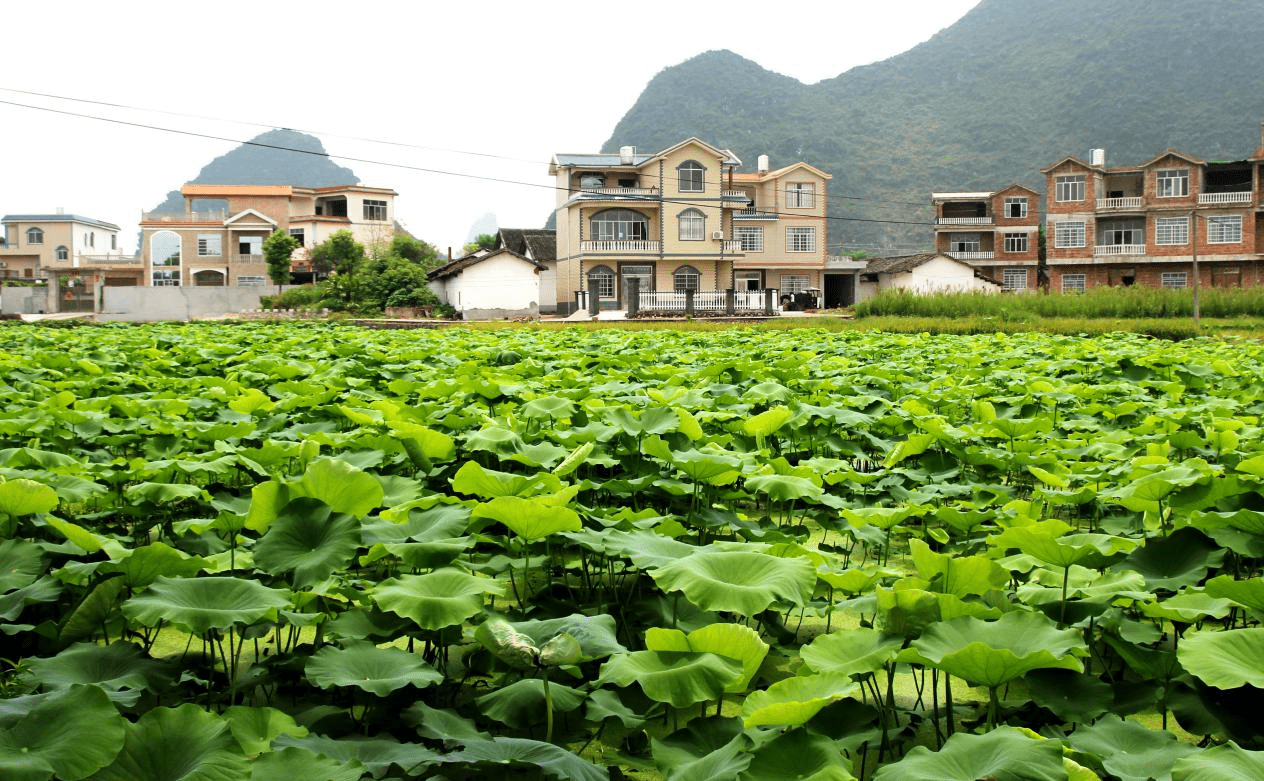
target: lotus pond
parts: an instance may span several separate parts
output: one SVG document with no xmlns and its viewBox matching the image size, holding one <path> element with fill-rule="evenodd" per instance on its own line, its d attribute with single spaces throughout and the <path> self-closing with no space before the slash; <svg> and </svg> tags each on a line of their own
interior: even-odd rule
<svg viewBox="0 0 1264 781">
<path fill-rule="evenodd" d="M 473 778 L 818 780 L 1033 779 L 1264 779 L 1264 722 L 1257 716 L 1264 682 L 1264 437 L 1264 350 L 1257 342 L 1031 335 L 940 336 L 747 328 L 713 332 L 512 329 L 375 332 L 317 322 L 7 329 L 0 369 L 6 400 L 0 419 L 0 777 L 73 781 Z"/>
</svg>

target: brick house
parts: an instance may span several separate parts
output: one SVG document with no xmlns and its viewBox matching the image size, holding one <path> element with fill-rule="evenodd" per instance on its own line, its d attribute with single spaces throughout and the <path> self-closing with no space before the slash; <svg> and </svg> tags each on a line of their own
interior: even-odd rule
<svg viewBox="0 0 1264 781">
<path fill-rule="evenodd" d="M 935 252 L 967 263 L 991 279 L 999 280 L 1007 291 L 1034 289 L 1039 283 L 1039 258 L 1040 192 L 1022 185 L 1014 184 L 1000 190 L 989 192 L 953 192 L 931 193 L 935 212 Z"/>
<path fill-rule="evenodd" d="M 1089 162 L 1071 155 L 1041 170 L 1047 180 L 1046 259 L 1050 289 L 1057 292 L 1077 291 L 1104 285 L 1140 285 L 1180 289 L 1193 284 L 1193 263 L 1197 258 L 1201 286 L 1252 286 L 1261 284 L 1260 259 L 1264 250 L 1264 236 L 1255 229 L 1264 210 L 1264 133 L 1260 148 L 1246 161 L 1211 162 L 1170 149 L 1137 166 L 1107 167 L 1104 150 L 1093 150 Z"/>
</svg>

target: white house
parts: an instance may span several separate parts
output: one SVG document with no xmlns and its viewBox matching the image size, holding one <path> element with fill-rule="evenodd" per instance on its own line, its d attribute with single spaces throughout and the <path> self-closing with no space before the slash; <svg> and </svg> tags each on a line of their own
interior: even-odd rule
<svg viewBox="0 0 1264 781">
<path fill-rule="evenodd" d="M 1002 289 L 1002 285 L 965 262 L 941 253 L 927 253 L 916 255 L 871 259 L 861 274 L 857 294 L 857 301 L 862 301 L 888 289 L 904 289 L 916 294 L 943 292 L 973 291 L 996 292 Z"/>
<path fill-rule="evenodd" d="M 542 264 L 506 248 L 480 250 L 450 262 L 428 274 L 429 286 L 443 302 L 452 307 L 466 320 L 490 320 L 514 317 L 537 317 L 540 310 Z"/>
</svg>

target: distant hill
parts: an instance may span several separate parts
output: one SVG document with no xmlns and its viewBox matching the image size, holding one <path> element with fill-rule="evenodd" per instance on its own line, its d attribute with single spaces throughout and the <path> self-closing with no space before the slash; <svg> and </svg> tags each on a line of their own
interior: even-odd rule
<svg viewBox="0 0 1264 781">
<path fill-rule="evenodd" d="M 265 132 L 207 164 L 190 183 L 205 184 L 269 185 L 285 184 L 306 187 L 318 187 L 360 183 L 359 179 L 351 169 L 337 165 L 330 160 L 318 137 L 296 131 L 281 129 Z M 154 211 L 167 212 L 184 212 L 184 202 L 177 186 Z"/>
<path fill-rule="evenodd" d="M 802 159 L 832 174 L 830 252 L 876 244 L 903 251 L 930 247 L 932 235 L 929 224 L 931 191 L 991 189 L 1018 182 L 1044 190 L 1040 169 L 1070 154 L 1086 158 L 1091 148 L 1106 148 L 1108 165 L 1138 164 L 1171 147 L 1205 159 L 1242 159 L 1259 147 L 1264 100 L 1258 74 L 1264 73 L 1264 49 L 1258 41 L 1260 3 L 1245 0 L 982 0 L 975 9 L 928 41 L 903 54 L 810 86 L 767 70 L 729 51 L 711 51 L 659 72 L 616 127 L 604 150 L 628 144 L 657 151 L 691 135 L 733 150 L 751 169 L 759 154 L 769 154 L 774 167 Z M 834 45 L 843 30 L 829 32 L 822 45 Z"/>
</svg>

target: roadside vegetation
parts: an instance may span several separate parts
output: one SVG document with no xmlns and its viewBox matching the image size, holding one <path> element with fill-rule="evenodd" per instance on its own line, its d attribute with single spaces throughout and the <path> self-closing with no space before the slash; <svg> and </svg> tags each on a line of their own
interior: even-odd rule
<svg viewBox="0 0 1264 781">
<path fill-rule="evenodd" d="M 1126 287 L 1102 287 L 1071 294 L 954 292 L 917 295 L 901 290 L 886 291 L 857 305 L 854 312 L 858 318 L 891 316 L 954 319 L 975 317 L 1002 320 L 1032 320 L 1040 318 L 1069 319 L 1108 319 L 1193 318 L 1193 289 L 1174 290 L 1136 286 Z M 1264 287 L 1204 287 L 1199 292 L 1200 313 L 1205 318 L 1264 318 Z"/>
</svg>

